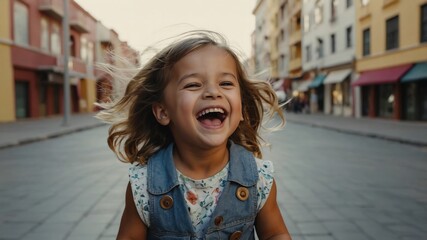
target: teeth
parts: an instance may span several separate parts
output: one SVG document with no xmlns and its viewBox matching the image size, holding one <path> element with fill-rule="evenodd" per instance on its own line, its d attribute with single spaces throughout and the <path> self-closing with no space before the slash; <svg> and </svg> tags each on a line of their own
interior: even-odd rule
<svg viewBox="0 0 427 240">
<path fill-rule="evenodd" d="M 210 109 L 206 109 L 201 112 L 197 115 L 197 119 L 198 118 L 206 114 L 214 112 L 224 113 L 224 110 L 221 108 L 208 108 Z"/>
</svg>

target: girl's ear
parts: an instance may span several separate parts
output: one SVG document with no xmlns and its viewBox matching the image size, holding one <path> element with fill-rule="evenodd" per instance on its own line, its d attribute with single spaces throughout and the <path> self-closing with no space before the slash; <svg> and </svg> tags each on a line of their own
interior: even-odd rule
<svg viewBox="0 0 427 240">
<path fill-rule="evenodd" d="M 167 126 L 170 122 L 170 120 L 168 116 L 167 111 L 164 106 L 160 103 L 154 103 L 152 106 L 152 111 L 155 117 L 159 124 L 164 125 L 162 126 Z"/>
</svg>

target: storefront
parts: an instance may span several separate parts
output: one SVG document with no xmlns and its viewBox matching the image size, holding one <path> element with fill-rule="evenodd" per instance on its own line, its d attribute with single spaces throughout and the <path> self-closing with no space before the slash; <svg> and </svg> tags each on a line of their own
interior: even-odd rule
<svg viewBox="0 0 427 240">
<path fill-rule="evenodd" d="M 414 65 L 402 78 L 401 83 L 403 87 L 403 119 L 407 120 L 426 121 L 427 119 L 427 62 L 422 62 Z"/>
<path fill-rule="evenodd" d="M 331 71 L 326 77 L 323 83 L 325 86 L 325 113 L 330 114 L 344 116 L 352 116 L 352 110 L 351 106 L 352 101 L 351 86 L 351 77 L 352 69 L 340 69 L 342 70 Z"/>
<path fill-rule="evenodd" d="M 358 80 L 351 84 L 355 87 L 361 87 L 361 100 L 362 114 L 363 116 L 387 118 L 401 119 L 402 111 L 401 107 L 402 97 L 402 87 L 399 81 L 403 76 L 412 66 L 412 64 L 403 65 L 387 68 L 379 69 L 362 72 Z"/>
<path fill-rule="evenodd" d="M 293 111 L 299 113 L 297 112 L 308 113 L 309 111 L 309 85 L 311 84 L 312 80 L 313 79 L 308 79 L 310 80 L 304 80 L 294 81 L 292 82 L 293 96 L 292 105 Z"/>
<path fill-rule="evenodd" d="M 322 74 L 318 74 L 310 84 L 308 87 L 310 89 L 310 112 L 312 113 L 319 112 L 323 112 L 324 110 L 324 87 L 323 82 L 326 77 L 326 76 Z"/>
</svg>

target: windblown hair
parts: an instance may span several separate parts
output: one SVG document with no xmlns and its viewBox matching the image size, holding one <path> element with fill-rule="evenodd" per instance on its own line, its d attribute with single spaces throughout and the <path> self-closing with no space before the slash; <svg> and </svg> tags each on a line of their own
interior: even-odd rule
<svg viewBox="0 0 427 240">
<path fill-rule="evenodd" d="M 180 40 L 175 41 L 152 57 L 141 70 L 129 81 L 124 94 L 118 101 L 102 105 L 104 109 L 98 113 L 97 117 L 111 124 L 108 139 L 108 145 L 121 161 L 132 163 L 136 161 L 145 164 L 155 152 L 173 142 L 173 136 L 168 126 L 163 126 L 158 123 L 152 111 L 152 105 L 163 100 L 163 94 L 170 78 L 172 68 L 178 61 L 191 52 L 206 46 L 216 46 L 226 51 L 236 61 L 238 80 L 240 86 L 243 118 L 239 125 L 230 138 L 234 143 L 241 145 L 257 157 L 262 158 L 261 147 L 262 139 L 259 133 L 265 113 L 271 120 L 275 115 L 280 118 L 279 126 L 283 126 L 285 122 L 284 116 L 274 91 L 267 81 L 249 80 L 246 72 L 237 55 L 228 45 L 224 37 L 217 33 L 209 31 L 191 31 L 181 36 Z"/>
</svg>

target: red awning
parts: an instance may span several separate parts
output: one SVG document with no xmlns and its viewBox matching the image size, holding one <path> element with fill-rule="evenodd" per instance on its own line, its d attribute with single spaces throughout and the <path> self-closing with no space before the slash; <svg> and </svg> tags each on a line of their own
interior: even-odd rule
<svg viewBox="0 0 427 240">
<path fill-rule="evenodd" d="M 385 84 L 398 82 L 401 77 L 412 67 L 412 64 L 408 64 L 406 65 L 402 65 L 393 67 L 374 70 L 363 72 L 361 74 L 357 81 L 351 84 L 354 86 L 366 85 L 381 84 Z"/>
</svg>

